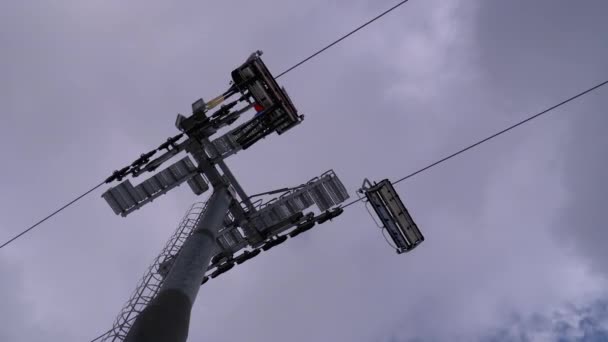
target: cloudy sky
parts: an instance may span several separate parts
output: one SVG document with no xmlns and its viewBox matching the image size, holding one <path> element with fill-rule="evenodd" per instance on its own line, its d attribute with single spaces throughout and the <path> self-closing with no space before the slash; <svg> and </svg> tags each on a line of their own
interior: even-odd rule
<svg viewBox="0 0 608 342">
<path fill-rule="evenodd" d="M 603 215 L 608 198 L 606 169 L 608 88 L 589 95 L 519 129 L 398 185 L 398 190 L 427 240 L 411 254 L 397 256 L 387 245 L 362 205 L 351 206 L 342 217 L 298 237 L 209 283 L 201 289 L 192 316 L 189 341 L 341 341 L 384 342 L 439 341 L 599 341 L 608 340 L 608 248 L 608 232 Z M 227 88 L 229 72 L 257 48 L 273 73 L 278 74 L 305 56 L 396 2 L 387 0 L 227 1 L 208 4 L 198 1 L 33 1 L 0 1 L 0 151 L 1 155 L 0 240 L 8 239 L 173 134 L 175 114 L 188 113 L 192 102 L 200 97 L 209 99 Z M 397 178 L 608 78 L 607 2 L 600 0 L 491 0 L 413 0 L 380 21 L 280 79 L 306 120 L 284 136 L 273 136 L 227 161 L 248 193 L 297 184 L 334 168 L 353 195 L 364 179 Z M 97 192 L 0 251 L 0 341 L 88 341 L 109 328 L 138 281 L 192 202 L 198 200 L 187 187 L 182 187 L 127 218 L 116 217 Z"/>
</svg>

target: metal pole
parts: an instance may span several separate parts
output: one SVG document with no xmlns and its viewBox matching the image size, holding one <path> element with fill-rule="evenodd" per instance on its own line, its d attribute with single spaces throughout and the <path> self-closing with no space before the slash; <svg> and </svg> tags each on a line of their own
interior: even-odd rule
<svg viewBox="0 0 608 342">
<path fill-rule="evenodd" d="M 209 200 L 208 205 L 193 233 L 185 242 L 155 299 L 139 314 L 126 337 L 124 342 L 183 342 L 187 341 L 191 309 L 197 295 L 200 285 L 210 261 L 211 255 L 216 247 L 216 237 L 226 215 L 232 198 L 223 184 L 218 184 Z"/>
</svg>

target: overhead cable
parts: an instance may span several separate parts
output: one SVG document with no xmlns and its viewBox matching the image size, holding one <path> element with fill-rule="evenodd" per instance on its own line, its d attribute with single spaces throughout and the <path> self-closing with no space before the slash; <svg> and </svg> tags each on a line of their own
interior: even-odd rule
<svg viewBox="0 0 608 342">
<path fill-rule="evenodd" d="M 419 174 L 442 163 L 493 139 L 516 128 L 556 109 L 576 99 L 594 91 L 600 88 L 608 83 L 608 79 L 573 96 L 554 105 L 540 112 L 530 116 L 514 124 L 491 135 L 457 151 L 430 164 L 391 183 L 394 185 Z M 341 207 L 345 208 L 364 199 L 364 196 L 348 203 Z"/>
<path fill-rule="evenodd" d="M 18 234 L 1 245 L 0 244 L 0 249 L 8 245 L 20 237 L 37 227 L 44 222 L 59 213 L 73 204 L 82 198 L 94 191 L 106 183 L 104 181 L 82 194 L 42 219 L 23 231 Z"/>
<path fill-rule="evenodd" d="M 403 0 L 387 10 L 354 29 L 350 32 L 314 53 L 308 57 L 289 68 L 274 78 L 276 79 L 284 75 L 310 60 L 358 31 L 387 14 L 409 1 L 410 0 Z M 130 165 L 122 170 L 116 171 L 110 178 L 81 195 L 59 209 L 17 235 L 0 246 L 2 248 L 38 226 L 47 220 L 65 209 L 74 203 L 95 190 L 105 183 L 115 180 L 119 180 L 127 174 L 131 170 Z M 143 160 L 144 155 L 140 156 Z"/>
<path fill-rule="evenodd" d="M 360 30 L 377 20 L 401 6 L 408 2 L 410 0 L 403 0 L 380 14 L 361 25 L 324 47 L 304 59 L 281 73 L 274 78 L 277 79 L 293 70 L 317 56 L 355 33 Z"/>
</svg>

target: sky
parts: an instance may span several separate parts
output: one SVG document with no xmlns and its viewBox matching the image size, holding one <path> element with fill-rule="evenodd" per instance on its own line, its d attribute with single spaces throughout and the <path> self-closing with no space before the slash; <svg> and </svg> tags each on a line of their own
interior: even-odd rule
<svg viewBox="0 0 608 342">
<path fill-rule="evenodd" d="M 608 340 L 608 250 L 604 247 L 608 234 L 603 216 L 608 190 L 605 171 L 607 89 L 600 89 L 543 117 L 395 186 L 427 240 L 412 253 L 398 255 L 388 246 L 361 203 L 348 208 L 343 215 L 253 259 L 202 287 L 192 313 L 189 341 L 347 341 L 360 342 L 471 341 L 602 341 Z M 0 240 L 5 241 L 177 132 L 173 124 L 177 113 L 189 114 L 190 104 L 199 98 L 211 99 L 227 88 L 231 71 L 256 50 L 264 51 L 262 58 L 275 75 L 396 2 L 387 0 L 227 1 L 210 4 L 197 1 L 40 1 L 0 2 L 0 140 L 2 192 L 0 199 Z M 279 79 L 306 120 L 285 135 L 272 136 L 226 161 L 248 193 L 296 185 L 333 168 L 354 197 L 364 178 L 394 180 L 608 78 L 607 2 L 603 1 L 523 0 L 412 0 L 383 19 Z M 88 341 L 109 328 L 144 272 L 194 201 L 205 201 L 183 186 L 126 218 L 115 216 L 97 191 L 0 251 L 0 341 Z"/>
</svg>

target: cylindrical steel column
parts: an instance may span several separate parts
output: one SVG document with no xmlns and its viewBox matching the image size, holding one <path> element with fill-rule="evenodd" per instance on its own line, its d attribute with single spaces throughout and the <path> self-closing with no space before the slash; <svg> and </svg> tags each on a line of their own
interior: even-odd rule
<svg viewBox="0 0 608 342">
<path fill-rule="evenodd" d="M 219 184 L 209 200 L 208 205 L 192 235 L 187 239 L 178 255 L 157 296 L 138 316 L 124 342 L 185 342 L 188 336 L 190 313 L 206 270 L 210 262 L 211 254 L 216 247 L 216 237 L 226 215 L 230 204 L 231 198 L 225 186 Z"/>
</svg>

